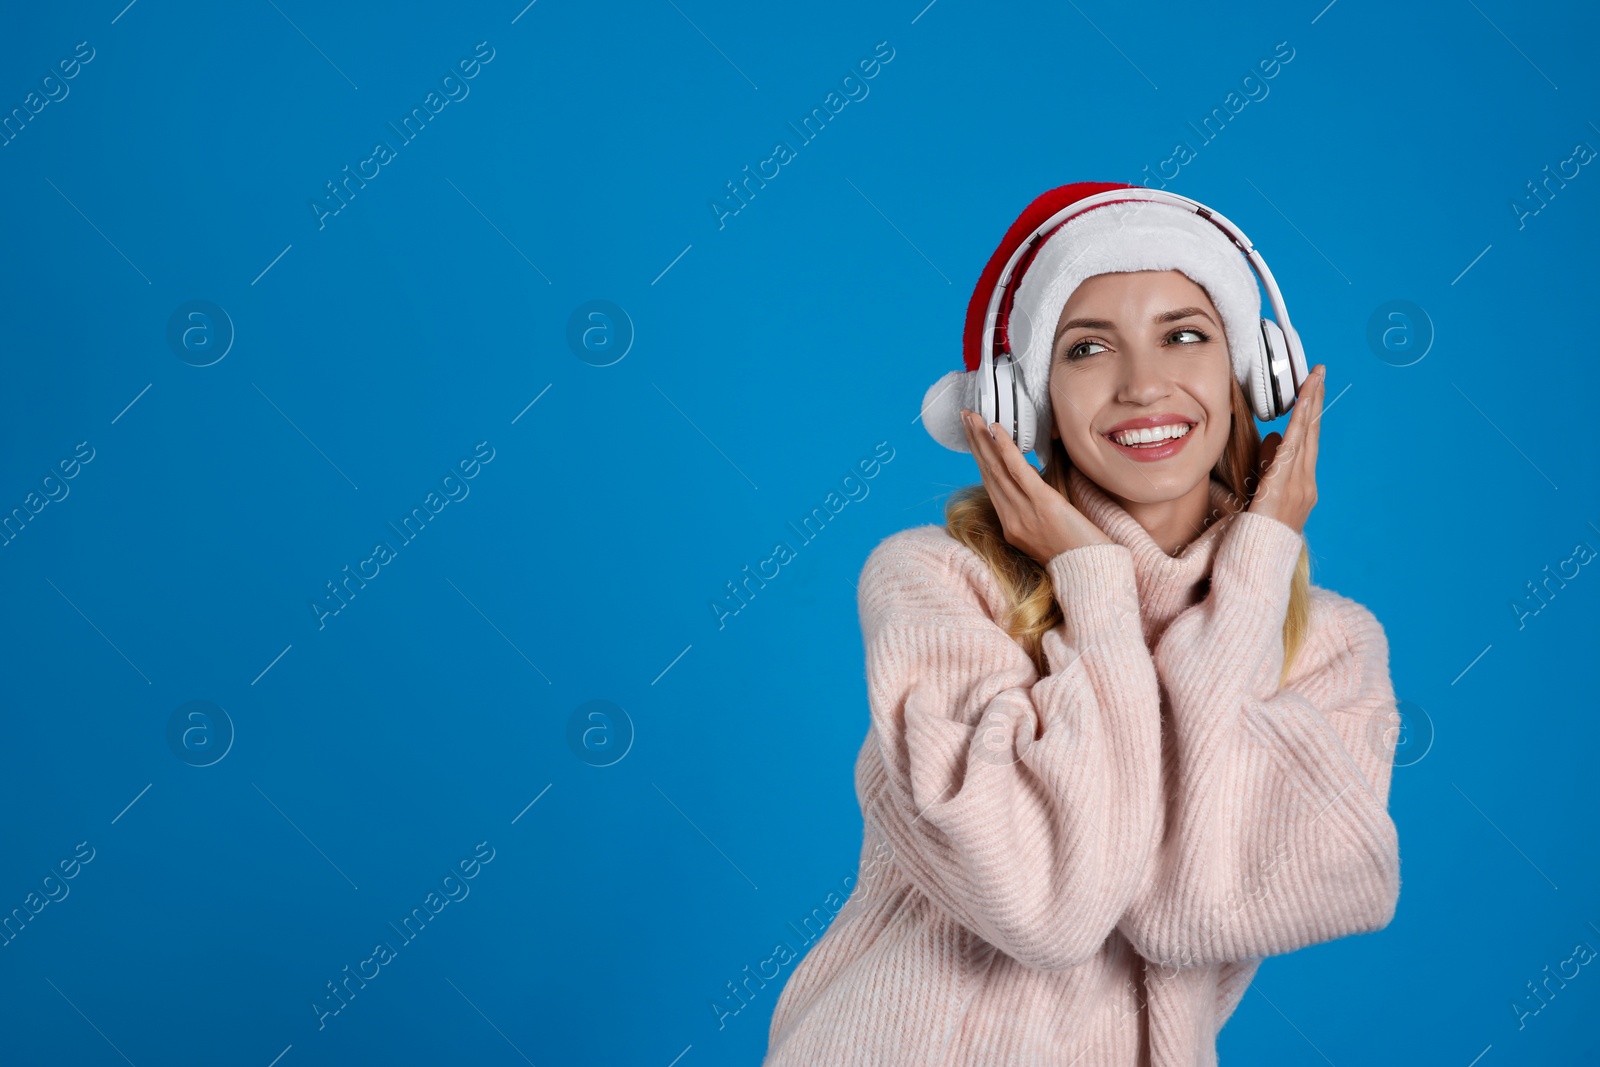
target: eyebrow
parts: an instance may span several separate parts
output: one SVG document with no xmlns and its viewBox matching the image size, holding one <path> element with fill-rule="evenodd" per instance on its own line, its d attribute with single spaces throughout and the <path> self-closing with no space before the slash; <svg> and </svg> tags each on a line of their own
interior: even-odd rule
<svg viewBox="0 0 1600 1067">
<path fill-rule="evenodd" d="M 1111 331 L 1116 329 L 1116 324 L 1108 320 L 1087 318 L 1074 318 L 1061 324 L 1055 336 L 1056 342 L 1071 329 L 1082 328 Z M 1158 325 L 1195 316 L 1202 317 L 1216 325 L 1215 320 L 1203 309 L 1191 306 L 1171 310 L 1158 314 L 1151 319 L 1151 324 Z"/>
</svg>

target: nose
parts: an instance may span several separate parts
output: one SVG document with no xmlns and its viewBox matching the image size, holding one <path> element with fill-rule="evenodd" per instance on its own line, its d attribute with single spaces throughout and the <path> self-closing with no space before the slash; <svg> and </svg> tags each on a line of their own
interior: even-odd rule
<svg viewBox="0 0 1600 1067">
<path fill-rule="evenodd" d="M 1149 407 L 1171 393 L 1171 377 L 1166 362 L 1157 348 L 1145 342 L 1136 342 L 1124 348 L 1124 358 L 1119 361 L 1120 378 L 1117 394 L 1118 401 L 1130 407 Z"/>
</svg>

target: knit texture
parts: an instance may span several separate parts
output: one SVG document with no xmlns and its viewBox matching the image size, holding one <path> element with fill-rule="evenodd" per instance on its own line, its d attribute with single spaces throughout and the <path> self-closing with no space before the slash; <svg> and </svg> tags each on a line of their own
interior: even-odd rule
<svg viewBox="0 0 1600 1067">
<path fill-rule="evenodd" d="M 1001 627 L 1004 594 L 983 560 L 934 524 L 890 535 L 868 556 L 858 586 L 871 722 L 854 769 L 864 828 L 859 877 L 848 901 L 794 969 L 774 1008 L 764 1067 L 1048 1065 L 1107 1067 L 1215 1065 L 1217 1033 L 1240 1001 L 1263 957 L 1387 926 L 1399 902 L 1398 836 L 1387 807 L 1397 721 L 1384 629 L 1362 604 L 1313 585 L 1310 630 L 1281 689 L 1282 627 L 1302 537 L 1278 519 L 1229 509 L 1229 492 L 1213 479 L 1210 500 L 1220 516 L 1175 558 L 1084 474 L 1070 472 L 1085 515 L 1114 541 L 1064 551 L 1045 566 L 1066 618 L 1041 639 L 1049 673 L 1041 678 L 1027 654 Z"/>
</svg>

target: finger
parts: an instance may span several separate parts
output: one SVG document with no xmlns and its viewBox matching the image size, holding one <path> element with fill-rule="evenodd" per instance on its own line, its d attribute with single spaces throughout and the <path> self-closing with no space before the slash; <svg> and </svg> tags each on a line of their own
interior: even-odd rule
<svg viewBox="0 0 1600 1067">
<path fill-rule="evenodd" d="M 997 428 L 995 432 L 995 447 L 1009 477 L 1009 489 L 1019 512 L 1034 518 L 1050 512 L 1062 496 L 1044 480 L 1040 471 L 1027 460 L 1021 448 L 1009 434 Z"/>
<path fill-rule="evenodd" d="M 1007 479 L 1002 465 L 994 452 L 994 443 L 982 426 L 981 418 L 974 414 L 964 414 L 963 419 L 969 445 L 979 465 L 985 487 L 1004 519 L 1003 509 L 1008 503 L 1005 483 Z"/>
<path fill-rule="evenodd" d="M 1280 433 L 1273 431 L 1264 438 L 1261 443 L 1258 458 L 1258 475 L 1265 475 L 1272 467 L 1272 462 L 1283 439 Z"/>
<path fill-rule="evenodd" d="M 970 451 L 979 468 L 981 476 L 987 488 L 990 479 L 986 467 L 986 458 L 980 449 L 973 427 L 973 422 L 970 411 L 963 409 L 961 416 L 962 425 Z"/>
<path fill-rule="evenodd" d="M 978 418 L 977 425 L 972 432 L 988 463 L 992 479 L 990 486 L 991 498 L 995 498 L 1018 515 L 1027 507 L 1027 496 L 1018 483 L 1018 477 L 1007 461 L 1000 438 L 1005 437 L 1008 444 L 1015 447 L 1007 435 L 998 430 L 992 430 Z"/>
<path fill-rule="evenodd" d="M 1283 437 L 1275 430 L 1263 439 L 1259 450 L 1256 469 L 1252 476 L 1253 481 L 1247 483 L 1246 498 L 1246 507 L 1252 506 L 1263 499 L 1268 495 L 1267 491 L 1277 477 L 1275 462 Z"/>
<path fill-rule="evenodd" d="M 1029 491 L 1033 488 L 1024 479 L 1031 469 L 1009 434 L 995 423 L 979 428 L 977 435 L 987 449 L 995 468 L 996 490 L 990 495 L 999 497 L 1002 506 L 1017 518 L 1015 529 L 1020 529 L 1031 521 L 1038 510 L 1038 504 Z M 1032 481 L 1043 484 L 1035 473 Z M 1026 471 L 1019 469 L 1019 465 L 1030 469 Z"/>
<path fill-rule="evenodd" d="M 1291 416 L 1291 425 L 1285 437 L 1285 446 L 1277 452 L 1275 467 L 1287 468 L 1278 476 L 1284 486 L 1309 486 L 1314 478 L 1314 465 L 1322 408 L 1322 400 L 1325 395 L 1325 365 L 1318 364 L 1302 384 L 1302 398 Z"/>
<path fill-rule="evenodd" d="M 997 455 L 1004 467 L 1011 475 L 1019 488 L 1026 496 L 1033 487 L 1026 476 L 1038 473 L 1027 461 L 1018 445 L 1009 434 L 1000 429 L 994 429 L 993 436 Z"/>
<path fill-rule="evenodd" d="M 1317 388 L 1318 382 L 1317 374 L 1308 374 L 1297 393 L 1297 401 L 1290 413 L 1290 420 L 1283 437 L 1283 442 L 1287 447 L 1286 456 L 1292 457 L 1298 454 L 1301 448 L 1309 415 L 1308 411 Z"/>
<path fill-rule="evenodd" d="M 984 469 L 984 462 L 973 433 L 969 414 L 964 408 L 961 413 L 961 422 L 968 448 L 980 470 L 980 474 L 986 485 L 988 480 Z"/>
<path fill-rule="evenodd" d="M 1293 435 L 1292 450 L 1285 454 L 1295 460 L 1297 467 L 1303 459 L 1312 443 L 1320 425 L 1320 417 L 1325 389 L 1325 365 L 1319 364 L 1302 384 L 1302 399 L 1292 414 L 1289 434 Z"/>
<path fill-rule="evenodd" d="M 1321 417 L 1324 410 L 1326 391 L 1326 365 L 1318 365 L 1321 371 L 1320 380 L 1313 406 L 1313 417 L 1308 431 L 1306 443 L 1306 464 L 1308 470 L 1314 469 L 1320 439 Z"/>
<path fill-rule="evenodd" d="M 1319 364 L 1301 385 L 1300 399 L 1291 413 L 1290 424 L 1285 435 L 1286 448 L 1283 454 L 1284 459 L 1298 464 L 1305 453 L 1310 437 L 1320 422 L 1321 400 L 1323 393 L 1324 375 L 1316 371 L 1323 366 Z"/>
</svg>

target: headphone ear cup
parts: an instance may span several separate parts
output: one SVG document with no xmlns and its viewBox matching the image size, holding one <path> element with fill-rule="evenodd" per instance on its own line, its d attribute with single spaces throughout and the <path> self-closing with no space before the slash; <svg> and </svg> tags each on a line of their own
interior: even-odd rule
<svg viewBox="0 0 1600 1067">
<path fill-rule="evenodd" d="M 993 382 L 982 382 L 980 390 L 992 392 L 982 413 L 986 421 L 1007 428 L 1021 452 L 1026 453 L 1033 449 L 1036 435 L 1037 413 L 1022 387 L 1018 375 L 1018 368 L 1012 356 L 1006 355 L 996 358 L 993 365 Z"/>
<path fill-rule="evenodd" d="M 1296 391 L 1287 338 L 1276 322 L 1263 318 L 1261 324 L 1264 366 L 1266 371 L 1263 379 L 1267 387 L 1266 394 L 1271 402 L 1272 418 L 1277 418 L 1288 412 L 1295 402 Z"/>
<path fill-rule="evenodd" d="M 1272 422 L 1284 413 L 1278 409 L 1274 393 L 1273 375 L 1274 351 L 1283 351 L 1282 346 L 1274 350 L 1272 333 L 1277 333 L 1277 343 L 1281 346 L 1285 343 L 1275 324 L 1263 317 L 1259 322 L 1259 335 L 1257 339 L 1255 358 L 1251 366 L 1247 385 L 1248 393 L 1254 413 L 1259 421 Z"/>
<path fill-rule="evenodd" d="M 1269 358 L 1258 346 L 1257 355 L 1251 366 L 1247 383 L 1247 392 L 1255 417 L 1262 422 L 1271 422 L 1275 417 L 1272 408 L 1270 389 L 1268 382 L 1269 366 Z"/>
<path fill-rule="evenodd" d="M 1018 429 L 1016 442 L 1020 451 L 1025 454 L 1034 449 L 1040 444 L 1037 423 L 1037 413 L 1031 401 L 1019 387 L 1017 395 L 1017 425 Z"/>
<path fill-rule="evenodd" d="M 975 395 L 973 399 L 973 410 L 987 423 L 996 421 L 997 406 L 995 394 L 995 383 L 989 374 L 984 373 L 980 370 L 972 375 L 975 380 Z"/>
</svg>

